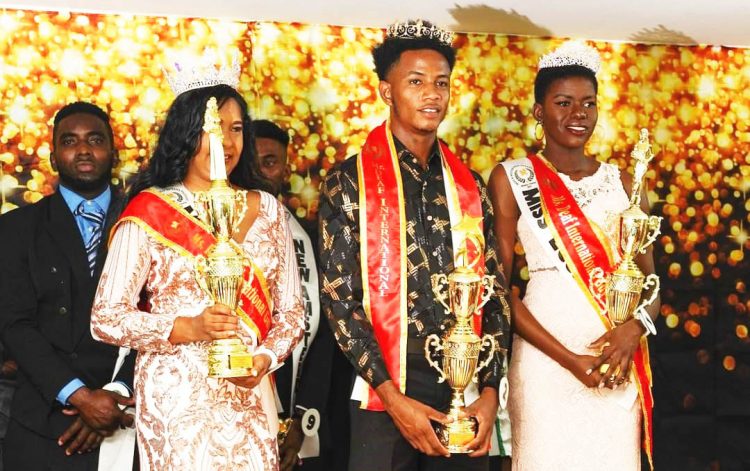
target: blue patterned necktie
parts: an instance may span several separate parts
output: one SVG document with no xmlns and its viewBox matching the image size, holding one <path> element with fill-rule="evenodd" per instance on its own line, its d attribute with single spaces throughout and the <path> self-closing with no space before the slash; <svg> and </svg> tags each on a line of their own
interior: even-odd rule
<svg viewBox="0 0 750 471">
<path fill-rule="evenodd" d="M 97 250 L 102 236 L 102 228 L 106 214 L 101 210 L 97 204 L 87 204 L 87 201 L 82 201 L 74 213 L 76 217 L 84 218 L 85 222 L 84 227 L 87 227 L 83 234 L 83 240 L 91 275 L 93 276 L 96 263 Z"/>
</svg>

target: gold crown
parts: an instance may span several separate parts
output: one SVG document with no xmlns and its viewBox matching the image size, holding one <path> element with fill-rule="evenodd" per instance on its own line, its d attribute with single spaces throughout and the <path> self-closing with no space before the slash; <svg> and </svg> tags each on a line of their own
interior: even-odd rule
<svg viewBox="0 0 750 471">
<path fill-rule="evenodd" d="M 387 29 L 386 38 L 399 39 L 430 39 L 435 40 L 446 46 L 451 46 L 453 39 L 453 33 L 442 29 L 437 26 L 422 20 L 408 20 L 404 22 L 398 22 L 390 25 Z"/>
<path fill-rule="evenodd" d="M 170 61 L 171 69 L 163 67 L 164 73 L 175 97 L 190 90 L 224 84 L 236 89 L 239 85 L 240 69 L 237 51 L 232 52 L 232 64 L 221 63 L 217 66 L 218 58 L 216 52 L 207 48 L 201 56 L 190 55 L 184 52 Z"/>
<path fill-rule="evenodd" d="M 601 59 L 597 50 L 580 40 L 568 40 L 552 52 L 545 55 L 541 58 L 538 65 L 538 69 L 561 67 L 573 65 L 581 66 L 590 70 L 595 74 L 599 71 L 601 64 Z"/>
</svg>

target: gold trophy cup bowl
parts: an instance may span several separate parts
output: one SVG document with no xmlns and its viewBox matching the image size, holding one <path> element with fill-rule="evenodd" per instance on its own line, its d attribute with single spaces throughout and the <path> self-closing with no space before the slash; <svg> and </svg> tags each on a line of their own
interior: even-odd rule
<svg viewBox="0 0 750 471">
<path fill-rule="evenodd" d="M 660 286 L 660 281 L 656 273 L 645 276 L 635 263 L 631 260 L 624 260 L 612 274 L 606 288 L 606 303 L 610 318 L 615 325 L 620 325 L 625 322 L 636 312 L 653 303 L 657 296 Z M 642 292 L 654 288 L 649 297 L 641 302 Z"/>
<path fill-rule="evenodd" d="M 447 415 L 454 420 L 448 424 L 435 424 L 434 428 L 439 440 L 452 453 L 467 453 L 472 452 L 466 446 L 477 434 L 477 421 L 473 418 L 462 418 L 459 413 L 465 408 L 464 391 L 471 381 L 478 382 L 477 374 L 490 363 L 497 348 L 497 344 L 493 336 L 487 334 L 480 338 L 471 327 L 471 319 L 475 312 L 488 301 L 492 293 L 494 276 L 488 275 L 481 277 L 467 267 L 459 267 L 448 276 L 441 274 L 432 276 L 432 287 L 438 301 L 450 312 L 456 316 L 456 324 L 441 338 L 434 334 L 428 336 L 425 345 L 425 355 L 429 364 L 440 373 L 439 383 L 447 381 L 452 390 L 451 404 Z M 486 353 L 485 359 L 480 362 L 479 358 L 481 351 Z M 434 357 L 443 357 L 437 362 Z"/>
</svg>

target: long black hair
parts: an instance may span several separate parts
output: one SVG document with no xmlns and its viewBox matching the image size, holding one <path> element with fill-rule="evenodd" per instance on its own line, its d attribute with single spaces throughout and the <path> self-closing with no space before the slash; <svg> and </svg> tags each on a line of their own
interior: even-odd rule
<svg viewBox="0 0 750 471">
<path fill-rule="evenodd" d="M 146 168 L 140 171 L 128 193 L 129 200 L 145 189 L 152 186 L 166 187 L 183 181 L 187 173 L 188 164 L 198 151 L 200 145 L 206 105 L 210 97 L 215 97 L 220 108 L 228 99 L 234 99 L 241 108 L 243 129 L 243 145 L 238 164 L 229 176 L 230 183 L 248 189 L 261 187 L 252 164 L 255 159 L 255 143 L 251 128 L 251 120 L 245 100 L 235 89 L 227 85 L 217 85 L 187 91 L 179 95 L 170 106 L 155 149 Z"/>
</svg>

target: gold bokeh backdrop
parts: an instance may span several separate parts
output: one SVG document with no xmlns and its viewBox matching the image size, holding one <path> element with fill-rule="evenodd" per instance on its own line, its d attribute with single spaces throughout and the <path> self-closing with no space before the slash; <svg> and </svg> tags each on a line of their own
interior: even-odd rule
<svg viewBox="0 0 750 471">
<path fill-rule="evenodd" d="M 316 218 L 319 183 L 333 165 L 358 151 L 370 129 L 385 117 L 386 109 L 379 99 L 370 51 L 384 36 L 379 29 L 271 23 L 252 23 L 136 16 L 0 10 L 0 185 L 3 213 L 52 193 L 57 179 L 49 164 L 52 116 L 60 106 L 79 99 L 92 101 L 110 113 L 121 158 L 116 182 L 123 186 L 149 156 L 172 96 L 160 68 L 172 51 L 202 51 L 204 47 L 239 49 L 242 68 L 240 90 L 247 99 L 252 115 L 276 121 L 291 131 L 292 195 L 288 202 L 301 218 Z M 599 76 L 599 121 L 589 149 L 592 154 L 630 171 L 629 154 L 642 126 L 650 130 L 657 155 L 648 174 L 649 197 L 656 213 L 665 217 L 657 247 L 657 263 L 664 287 L 661 326 L 667 338 L 695 349 L 697 365 L 715 362 L 724 373 L 750 379 L 750 365 L 733 352 L 747 352 L 750 300 L 747 293 L 750 172 L 750 50 L 705 46 L 685 47 L 596 42 L 604 63 Z M 562 40 L 479 34 L 457 35 L 458 60 L 452 78 L 452 102 L 449 115 L 441 128 L 441 136 L 472 167 L 486 178 L 499 160 L 521 156 L 539 147 L 534 137 L 533 84 L 538 58 Z M 725 317 L 721 323 L 711 318 L 720 307 Z M 724 354 L 703 346 L 722 343 Z M 684 399 L 687 411 L 697 401 Z M 528 274 L 519 266 L 522 279 Z"/>
</svg>

